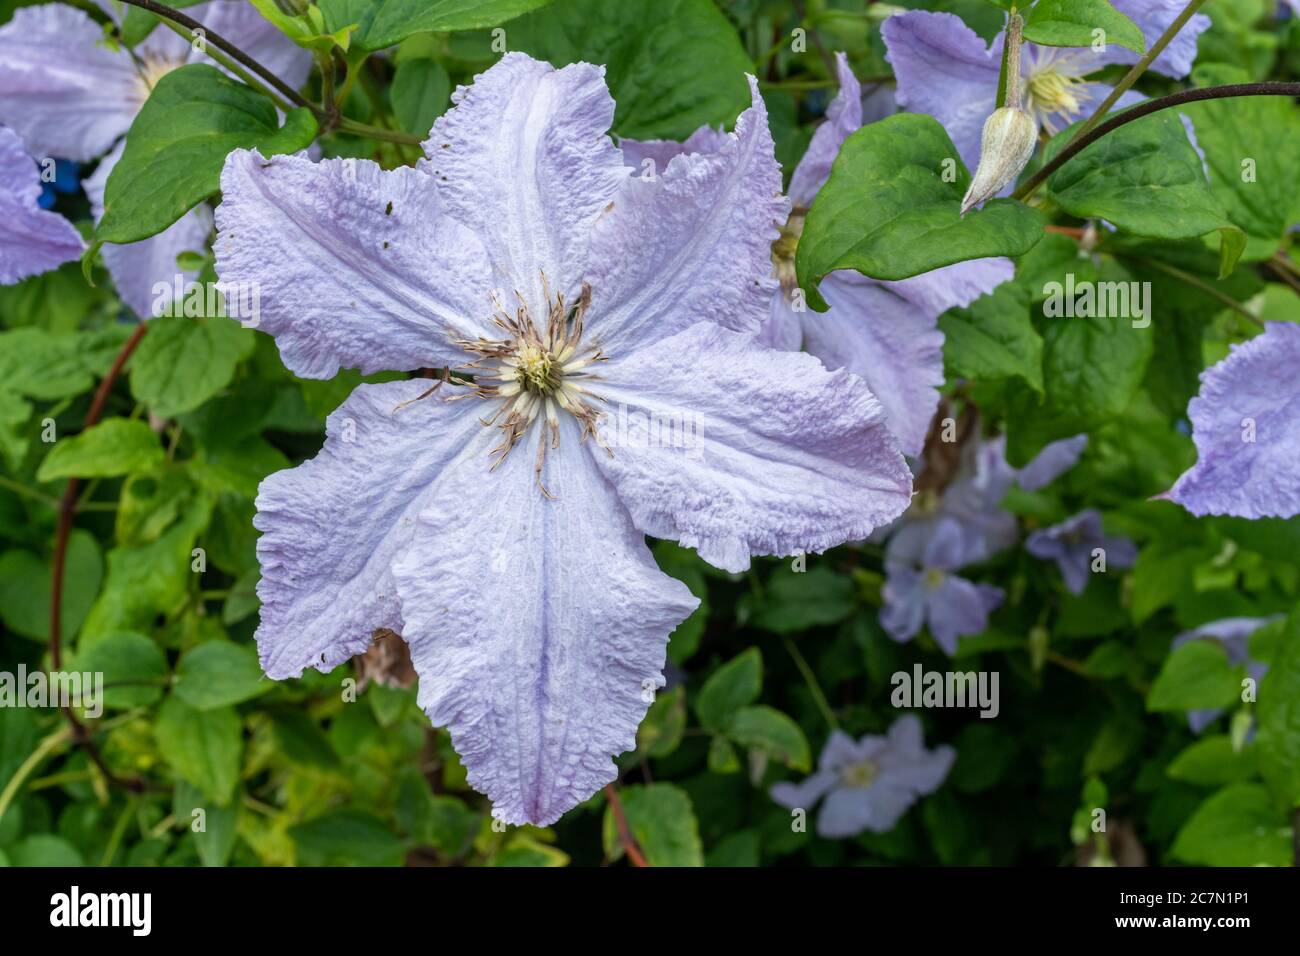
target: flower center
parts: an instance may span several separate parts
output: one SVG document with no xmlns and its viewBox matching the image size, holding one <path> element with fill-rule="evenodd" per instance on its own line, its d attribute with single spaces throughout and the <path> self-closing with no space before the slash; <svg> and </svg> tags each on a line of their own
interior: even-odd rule
<svg viewBox="0 0 1300 956">
<path fill-rule="evenodd" d="M 184 61 L 160 57 L 141 57 L 137 62 L 137 67 L 140 83 L 142 88 L 140 94 L 141 102 L 148 99 L 150 94 L 162 77 L 183 65 Z"/>
<path fill-rule="evenodd" d="M 871 786 L 877 774 L 878 767 L 871 761 L 867 760 L 844 768 L 840 774 L 842 783 L 848 787 L 865 788 Z"/>
<path fill-rule="evenodd" d="M 545 417 L 538 444 L 535 471 L 539 489 L 548 497 L 553 497 L 542 484 L 541 477 L 547 449 L 560 447 L 559 411 L 571 414 L 582 426 L 582 441 L 590 437 L 609 452 L 595 428 L 603 414 L 590 402 L 603 400 L 586 387 L 597 378 L 590 366 L 608 359 L 598 345 L 583 342 L 584 316 L 590 304 L 591 290 L 585 283 L 577 304 L 570 308 L 561 293 L 552 296 L 547 286 L 545 293 L 549 306 L 545 330 L 539 329 L 521 295 L 513 315 L 494 299 L 493 324 L 504 333 L 504 338 L 458 342 L 460 346 L 477 358 L 460 369 L 474 374 L 473 395 L 500 401 L 497 410 L 483 425 L 503 430 L 502 442 L 492 450 L 493 470 L 501 464 L 539 416 Z"/>
<path fill-rule="evenodd" d="M 938 568 L 931 568 L 926 571 L 925 576 L 925 585 L 928 590 L 933 590 L 942 585 L 946 577 L 946 572 Z"/>
<path fill-rule="evenodd" d="M 771 254 L 775 275 L 788 295 L 798 284 L 795 266 L 795 261 L 798 245 L 804 226 L 807 210 L 797 207 L 791 213 L 787 221 L 781 229 L 779 238 L 773 243 Z"/>
<path fill-rule="evenodd" d="M 1027 109 L 1047 132 L 1054 133 L 1063 127 L 1055 117 L 1062 115 L 1068 118 L 1078 114 L 1082 108 L 1080 87 L 1084 82 L 1081 77 L 1063 71 L 1059 62 L 1032 72 L 1027 84 Z"/>
</svg>

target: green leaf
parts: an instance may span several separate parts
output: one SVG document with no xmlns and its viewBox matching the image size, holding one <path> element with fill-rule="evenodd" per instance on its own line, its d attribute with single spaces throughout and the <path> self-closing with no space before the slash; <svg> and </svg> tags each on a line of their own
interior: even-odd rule
<svg viewBox="0 0 1300 956">
<path fill-rule="evenodd" d="M 317 133 L 316 121 L 304 107 L 288 113 L 283 128 L 278 125 L 275 103 L 212 66 L 197 63 L 185 65 L 161 77 L 130 128 L 121 159 L 113 169 L 106 184 L 104 213 L 95 234 L 98 241 L 124 243 L 139 241 L 161 232 L 200 202 L 218 192 L 220 175 L 226 156 L 236 148 L 257 148 L 265 155 L 293 152 L 308 146 Z"/>
<path fill-rule="evenodd" d="M 1205 101 L 1182 107 L 1182 111 L 1192 122 L 1209 171 L 1210 189 L 1225 209 L 1230 220 L 1247 234 L 1247 245 L 1242 259 L 1251 262 L 1269 258 L 1283 243 L 1293 223 L 1292 211 L 1300 199 L 1300 181 L 1289 158 L 1300 154 L 1300 114 L 1293 101 L 1283 97 L 1259 96 Z M 1198 87 L 1249 82 L 1250 78 L 1243 70 L 1221 64 L 1209 64 L 1197 68 L 1192 79 Z"/>
<path fill-rule="evenodd" d="M 127 709 L 152 705 L 160 699 L 167 671 L 166 657 L 160 647 L 151 639 L 141 634 L 132 632 L 118 632 L 107 636 L 85 648 L 79 650 L 68 665 L 69 670 L 102 674 L 104 683 L 103 706 L 108 709 Z"/>
<path fill-rule="evenodd" d="M 704 683 L 695 701 L 695 710 L 704 726 L 716 730 L 721 730 L 734 712 L 751 703 L 759 696 L 762 684 L 762 657 L 758 648 L 750 648 L 715 670 Z"/>
<path fill-rule="evenodd" d="M 461 31 L 494 26 L 511 20 L 522 14 L 546 5 L 550 0 L 321 0 L 320 6 L 330 29 L 349 22 L 361 23 L 361 28 L 353 38 L 353 42 L 368 49 L 378 49 L 396 44 L 415 33 Z"/>
<path fill-rule="evenodd" d="M 1200 157 L 1192 146 L 1181 121 L 1174 111 L 1161 111 L 1124 125 L 1091 144 L 1049 177 L 1046 184 L 1049 194 L 1066 212 L 1081 219 L 1104 219 L 1123 231 L 1145 237 L 1168 240 L 1189 239 L 1217 231 L 1221 234 L 1221 275 L 1230 274 L 1245 245 L 1245 235 L 1229 221 L 1223 206 L 1211 191 Z M 1055 136 L 1046 147 L 1045 161 L 1049 161 L 1070 141 L 1079 123 Z"/>
<path fill-rule="evenodd" d="M 526 835 L 521 834 L 513 837 L 510 844 L 493 854 L 486 864 L 493 867 L 563 867 L 568 865 L 570 859 L 568 855 L 559 849 Z"/>
<path fill-rule="evenodd" d="M 1248 746 L 1240 751 L 1235 750 L 1228 734 L 1202 737 L 1183 750 L 1169 764 L 1165 772 L 1170 778 L 1198 785 L 1215 786 L 1246 782 L 1255 776 L 1258 766 L 1255 746 Z"/>
<path fill-rule="evenodd" d="M 0 461 L 6 465 L 10 472 L 18 472 L 29 448 L 29 438 L 27 426 L 32 410 L 31 404 L 14 391 L 0 385 Z"/>
<path fill-rule="evenodd" d="M 1291 829 L 1273 804 L 1266 789 L 1259 784 L 1238 784 L 1222 789 L 1204 801 L 1179 832 L 1170 853 L 1181 861 L 1197 865 L 1237 867 L 1262 865 L 1287 866 L 1291 864 Z"/>
<path fill-rule="evenodd" d="M 1259 688 L 1257 713 L 1258 731 L 1256 742 L 1262 775 L 1277 799 L 1289 806 L 1300 806 L 1300 609 L 1292 613 L 1273 654 L 1271 665 Z"/>
<path fill-rule="evenodd" d="M 684 139 L 702 125 L 730 127 L 752 101 L 744 74 L 756 71 L 729 19 L 709 0 L 557 0 L 552 5 L 514 21 L 507 30 L 509 46 L 559 66 L 581 61 L 605 65 L 607 81 L 616 104 L 613 131 L 621 137 Z"/>
<path fill-rule="evenodd" d="M 236 844 L 239 812 L 239 801 L 232 801 L 226 806 L 215 805 L 194 787 L 182 781 L 176 785 L 173 801 L 173 814 L 185 829 L 189 831 L 195 843 L 200 860 L 204 866 L 211 867 L 225 866 Z M 195 810 L 201 810 L 202 814 L 196 814 Z"/>
<path fill-rule="evenodd" d="M 754 626 L 779 634 L 796 634 L 812 628 L 837 623 L 848 617 L 856 607 L 854 584 L 848 577 L 821 566 L 816 566 L 808 570 L 796 572 L 785 568 L 775 573 L 769 580 L 763 597 L 753 617 Z"/>
<path fill-rule="evenodd" d="M 619 796 L 630 833 L 643 852 L 648 864 L 655 867 L 703 866 L 703 852 L 692 802 L 686 792 L 671 784 L 659 783 L 620 788 Z M 624 854 L 612 808 L 607 805 L 603 822 L 603 844 L 607 856 L 616 860 Z"/>
<path fill-rule="evenodd" d="M 431 793 L 423 776 L 414 768 L 407 768 L 400 772 L 395 800 L 395 817 L 399 825 L 412 840 L 431 845 L 442 854 L 453 859 L 458 859 L 467 853 L 482 823 L 482 817 L 453 796 Z"/>
<path fill-rule="evenodd" d="M 154 727 L 154 735 L 160 752 L 170 765 L 178 777 L 194 786 L 208 799 L 222 805 L 228 805 L 238 784 L 243 743 L 241 721 L 233 707 L 202 711 L 192 707 L 176 696 L 168 696 L 159 709 Z"/>
<path fill-rule="evenodd" d="M 85 865 L 85 861 L 80 852 L 67 840 L 62 837 L 51 834 L 35 834 L 26 837 L 10 848 L 13 867 L 80 867 Z"/>
<path fill-rule="evenodd" d="M 1007 282 L 991 294 L 983 296 L 966 308 L 954 309 L 940 316 L 939 325 L 945 336 L 944 355 L 950 378 L 963 377 L 982 380 L 992 380 L 1019 377 L 1038 393 L 1043 394 L 1042 356 L 1043 342 L 1030 317 L 1030 297 L 1027 291 Z"/>
<path fill-rule="evenodd" d="M 118 547 L 110 551 L 107 559 L 108 571 L 101 591 L 85 620 L 81 641 L 87 643 L 114 631 L 124 630 L 147 631 L 153 627 L 156 615 L 170 613 L 186 596 L 194 572 L 192 550 L 197 537 L 209 521 L 212 507 L 210 499 L 200 496 L 182 514 L 179 520 L 156 540 L 136 547 Z"/>
<path fill-rule="evenodd" d="M 291 828 L 289 832 L 297 848 L 297 863 L 302 866 L 400 866 L 405 858 L 402 843 L 377 816 L 359 810 L 338 810 Z"/>
<path fill-rule="evenodd" d="M 1023 466 L 1045 443 L 1084 432 L 1090 432 L 1123 414 L 1138 394 L 1154 350 L 1151 328 L 1134 328 L 1130 318 L 1115 316 L 1104 318 L 1049 319 L 1043 334 L 1042 379 L 1045 391 L 1041 399 L 1026 390 L 1018 390 L 1011 401 L 1007 424 L 1008 456 L 1013 466 Z"/>
<path fill-rule="evenodd" d="M 86 478 L 119 476 L 150 469 L 163 461 L 164 453 L 157 436 L 146 422 L 121 418 L 109 418 L 72 437 L 57 441 L 37 471 L 37 481 L 47 482 L 72 477 Z"/>
<path fill-rule="evenodd" d="M 737 773 L 740 769 L 740 758 L 735 746 L 724 736 L 718 734 L 711 738 L 706 761 L 707 768 L 711 773 L 724 775 Z"/>
<path fill-rule="evenodd" d="M 28 327 L 0 332 L 0 382 L 6 390 L 39 400 L 56 400 L 80 394 L 93 386 L 94 378 L 81 354 L 84 338 L 77 335 L 56 335 L 42 328 Z"/>
<path fill-rule="evenodd" d="M 811 769 L 811 755 L 809 745 L 801 728 L 787 715 L 771 707 L 760 705 L 742 708 L 734 713 L 727 723 L 725 733 L 736 743 L 755 749 L 795 770 L 807 772 Z"/>
<path fill-rule="evenodd" d="M 25 637 L 42 642 L 48 642 L 52 593 L 52 566 L 49 560 L 25 550 L 9 550 L 0 555 L 0 618 L 10 630 Z M 98 593 L 103 575 L 103 560 L 98 543 L 92 534 L 82 529 L 74 529 L 71 533 L 65 559 L 64 584 L 61 600 L 61 628 L 63 641 L 69 641 L 84 621 Z"/>
<path fill-rule="evenodd" d="M 336 46 L 345 52 L 349 49 L 352 33 L 359 26 L 357 22 L 346 22 L 331 31 L 326 25 L 327 17 L 318 3 L 307 7 L 307 13 L 303 15 L 292 15 L 284 13 L 274 0 L 249 0 L 261 14 L 297 45 L 328 56 Z"/>
<path fill-rule="evenodd" d="M 186 652 L 179 661 L 174 693 L 192 707 L 205 711 L 237 704 L 267 692 L 273 685 L 265 678 L 254 648 L 224 640 L 205 641 Z"/>
<path fill-rule="evenodd" d="M 682 739 L 687 721 L 684 687 L 679 686 L 658 694 L 637 731 L 637 750 L 651 757 L 658 758 L 666 757 L 677 749 Z"/>
<path fill-rule="evenodd" d="M 1240 701 L 1242 668 L 1230 666 L 1224 647 L 1216 641 L 1198 639 L 1189 641 L 1173 650 L 1165 661 L 1147 696 L 1146 706 L 1149 712 L 1223 708 Z"/>
<path fill-rule="evenodd" d="M 131 392 L 137 400 L 146 404 L 160 417 L 170 417 L 194 409 L 230 384 L 239 362 L 249 357 L 255 345 L 253 333 L 232 319 L 217 316 L 204 318 L 175 316 L 152 319 L 150 323 L 150 331 L 141 341 L 131 363 Z"/>
<path fill-rule="evenodd" d="M 819 312 L 828 308 L 816 290 L 823 276 L 838 269 L 853 269 L 876 279 L 899 280 L 966 260 L 992 256 L 1017 256 L 1029 251 L 1042 237 L 1046 220 L 1043 212 L 1010 199 L 995 199 L 963 218 L 958 210 L 971 178 L 948 135 L 936 120 L 924 114 L 898 114 L 864 127 L 848 138 L 835 161 L 830 176 L 811 206 L 797 250 L 797 274 L 809 301 Z"/>
<path fill-rule="evenodd" d="M 1091 47 L 1097 39 L 1093 31 L 1102 30 L 1102 43 L 1114 42 L 1141 54 L 1146 52 L 1145 39 L 1138 25 L 1127 16 L 1121 13 L 1107 0 L 1040 0 L 1029 12 L 1025 21 L 1024 34 L 1025 39 L 1038 44 L 1059 47 Z"/>
<path fill-rule="evenodd" d="M 393 110 L 401 128 L 412 134 L 423 137 L 428 135 L 434 122 L 448 107 L 451 88 L 450 78 L 442 65 L 431 59 L 419 57 L 402 60 L 396 67 L 390 93 Z"/>
</svg>

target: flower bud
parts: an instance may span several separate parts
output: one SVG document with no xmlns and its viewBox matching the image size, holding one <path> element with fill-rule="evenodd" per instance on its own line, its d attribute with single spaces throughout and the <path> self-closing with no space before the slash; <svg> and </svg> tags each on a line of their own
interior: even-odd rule
<svg viewBox="0 0 1300 956">
<path fill-rule="evenodd" d="M 1028 113 L 1017 107 L 1004 107 L 993 111 L 983 127 L 980 162 L 970 187 L 962 202 L 961 212 L 963 216 L 976 205 L 996 195 L 1016 178 L 1026 165 L 1034 152 L 1037 136 L 1037 125 Z"/>
</svg>

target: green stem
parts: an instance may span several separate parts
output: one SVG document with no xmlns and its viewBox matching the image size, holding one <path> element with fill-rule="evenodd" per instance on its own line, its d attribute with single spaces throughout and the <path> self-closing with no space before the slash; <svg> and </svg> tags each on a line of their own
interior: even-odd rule
<svg viewBox="0 0 1300 956">
<path fill-rule="evenodd" d="M 1242 316 L 1261 328 L 1263 324 L 1259 318 L 1247 310 L 1243 305 L 1198 277 L 1174 266 L 1152 259 L 1125 256 L 1121 254 L 1120 258 L 1127 258 L 1163 273 L 1197 290 L 1221 303 L 1225 307 Z"/>
<path fill-rule="evenodd" d="M 802 676 L 819 710 L 829 726 L 833 730 L 838 729 L 839 725 L 829 704 L 815 676 L 804 657 L 791 639 L 785 638 L 784 643 Z"/>
<path fill-rule="evenodd" d="M 249 86 L 271 99 L 281 111 L 288 112 L 295 107 L 269 86 L 258 79 L 242 67 L 232 58 L 223 53 L 213 45 L 204 50 L 205 55 L 221 65 Z M 163 24 L 174 32 L 188 41 L 193 42 L 192 32 L 167 19 L 162 19 Z"/>
<path fill-rule="evenodd" d="M 111 865 L 124 836 L 127 826 L 136 807 L 137 799 L 133 794 L 126 800 L 123 810 L 117 821 L 111 834 L 100 862 L 100 867 L 107 867 Z"/>
<path fill-rule="evenodd" d="M 44 738 L 37 747 L 17 769 L 0 794 L 0 821 L 3 817 L 24 782 L 54 749 L 70 740 L 72 733 L 71 727 L 64 725 Z"/>
<path fill-rule="evenodd" d="M 1206 0 L 1190 0 L 1186 8 L 1181 12 L 1141 59 L 1131 68 L 1092 114 L 1075 133 L 1067 147 L 1090 133 L 1104 119 L 1119 100 L 1137 81 L 1160 54 L 1172 41 Z"/>
<path fill-rule="evenodd" d="M 59 500 L 4 476 L 0 476 L 0 486 L 8 489 L 18 494 L 41 502 L 52 508 L 59 508 Z"/>
<path fill-rule="evenodd" d="M 420 137 L 396 131 L 392 131 L 354 121 L 345 117 L 340 119 L 337 127 L 339 131 L 383 141 L 404 145 L 419 146 L 424 142 Z"/>
</svg>

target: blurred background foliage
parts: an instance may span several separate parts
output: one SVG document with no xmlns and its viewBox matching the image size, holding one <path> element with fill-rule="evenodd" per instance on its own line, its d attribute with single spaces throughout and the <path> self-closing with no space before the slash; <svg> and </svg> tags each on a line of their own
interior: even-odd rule
<svg viewBox="0 0 1300 956">
<path fill-rule="evenodd" d="M 1153 346 L 1109 421 L 1095 427 L 1083 462 L 1044 492 L 1013 491 L 1005 503 L 1027 532 L 1092 506 L 1142 547 L 1135 568 L 1095 578 L 1081 596 L 1069 594 L 1046 565 L 1014 547 L 971 574 L 1008 592 L 987 632 L 964 639 L 951 662 L 927 635 L 901 646 L 881 630 L 882 547 L 864 543 L 793 562 L 762 560 L 744 576 L 721 573 L 672 543 L 655 542 L 655 557 L 703 601 L 671 639 L 668 681 L 641 728 L 637 750 L 620 757 L 619 799 L 632 833 L 650 865 L 1290 863 L 1300 712 L 1234 703 L 1199 736 L 1188 729 L 1187 711 L 1234 700 L 1241 670 L 1223 658 L 1170 654 L 1175 635 L 1213 620 L 1292 613 L 1300 586 L 1300 520 L 1197 519 L 1155 496 L 1195 459 L 1184 414 L 1199 371 L 1242 335 L 1240 315 L 1114 253 L 1098 265 L 1154 282 L 1176 321 L 1156 323 Z M 0 292 L 0 670 L 48 668 L 52 544 L 65 480 L 83 479 L 67 558 L 62 639 L 69 669 L 102 671 L 109 687 L 104 716 L 85 722 L 104 767 L 96 766 L 57 711 L 0 707 L 0 862 L 12 864 L 247 865 L 600 865 L 625 858 L 615 818 L 601 793 L 550 828 L 493 829 L 485 800 L 471 790 L 446 734 L 432 728 L 415 703 L 414 675 L 397 636 L 379 635 L 369 655 L 327 673 L 276 683 L 262 677 L 252 639 L 258 618 L 253 502 L 260 479 L 317 453 L 326 416 L 361 379 L 348 371 L 329 382 L 300 381 L 285 370 L 269 337 L 206 314 L 156 319 L 109 396 L 98 442 L 77 439 L 94 390 L 138 320 L 119 302 L 101 266 L 88 286 L 75 263 Z M 747 103 L 744 72 L 762 77 L 779 157 L 788 175 L 836 90 L 816 46 L 794 53 L 787 39 L 801 12 L 778 0 L 560 0 L 506 24 L 507 45 L 556 61 L 604 61 L 618 105 L 616 134 L 683 138 L 703 123 L 728 124 Z M 950 777 L 888 832 L 835 841 L 791 829 L 791 814 L 767 796 L 772 782 L 808 774 L 830 730 L 821 700 L 849 734 L 883 733 L 896 717 L 889 677 L 920 662 L 926 669 L 999 671 L 1002 711 L 993 721 L 966 710 L 924 711 L 927 742 L 957 749 Z M 494 61 L 491 30 L 416 34 L 368 64 L 345 106 L 352 119 L 422 135 L 449 104 L 450 91 Z M 1253 78 L 1295 78 L 1300 71 L 1300 25 L 1263 0 L 1212 0 L 1199 62 L 1226 64 Z M 826 49 L 846 51 L 863 82 L 888 82 L 876 5 L 859 0 L 807 0 L 803 14 Z M 1003 378 L 952 397 L 979 405 L 987 429 L 1005 426 L 1012 450 L 1037 451 L 1045 440 L 1033 416 L 1016 411 L 1024 384 Z M 1262 694 L 1300 702 L 1300 619 L 1292 616 L 1256 633 L 1250 655 L 1273 666 Z M 1204 281 L 1268 318 L 1300 321 L 1297 293 L 1248 269 L 1219 284 L 1211 261 Z M 1015 308 L 1028 309 L 1048 278 L 1078 259 L 1073 241 L 1051 236 L 1020 265 Z M 414 160 L 412 148 L 334 133 L 320 143 L 325 154 L 374 157 L 389 167 Z M 988 39 L 1000 29 L 1002 14 L 986 0 L 934 0 L 905 6 L 956 12 Z M 78 189 L 53 196 L 56 209 L 86 225 L 90 206 Z M 1161 248 L 1200 272 L 1203 248 Z M 1111 821 L 1104 835 L 1091 832 L 1088 814 L 1100 806 Z M 1130 361 L 1099 342 L 1095 362 Z M 0 22 L 16 5 L 0 0 Z"/>
</svg>

